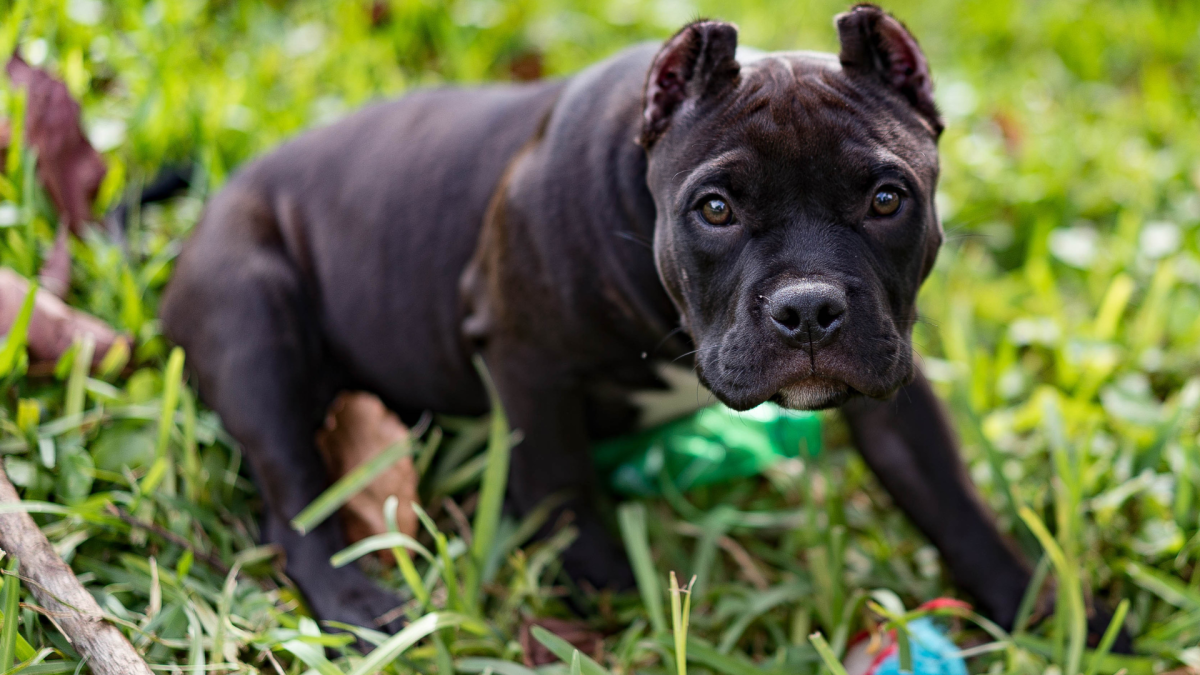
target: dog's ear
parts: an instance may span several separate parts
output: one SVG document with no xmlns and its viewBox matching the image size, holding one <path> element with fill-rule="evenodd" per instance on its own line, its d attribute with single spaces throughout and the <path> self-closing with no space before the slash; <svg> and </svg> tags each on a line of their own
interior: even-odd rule
<svg viewBox="0 0 1200 675">
<path fill-rule="evenodd" d="M 931 124 L 935 134 L 939 134 L 945 126 L 933 99 L 933 84 L 927 61 L 916 40 L 902 23 L 875 5 L 860 4 L 835 18 L 841 45 L 839 58 L 844 70 L 849 74 L 876 78 L 903 95 L 922 116 Z"/>
<path fill-rule="evenodd" d="M 713 21 L 696 21 L 686 26 L 667 41 L 655 57 L 649 71 L 644 92 L 642 129 L 638 140 L 648 150 L 666 130 L 672 118 L 680 109 L 705 97 L 717 95 L 736 80 L 740 69 L 735 57 L 737 45 L 737 29 L 733 24 Z"/>
</svg>

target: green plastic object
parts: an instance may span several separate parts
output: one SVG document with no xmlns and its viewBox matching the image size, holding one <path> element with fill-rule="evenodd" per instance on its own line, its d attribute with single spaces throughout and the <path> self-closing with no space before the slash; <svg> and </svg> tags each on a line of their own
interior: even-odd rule
<svg viewBox="0 0 1200 675">
<path fill-rule="evenodd" d="M 645 431 L 599 443 L 594 448 L 594 460 L 597 468 L 615 491 L 626 495 L 649 496 L 661 494 L 663 481 L 668 480 L 680 493 L 696 487 L 757 475 L 780 460 L 802 456 L 815 457 L 821 452 L 821 422 L 818 413 L 787 410 L 772 403 L 766 403 L 751 410 L 739 413 L 721 405 L 704 408 L 691 415 Z"/>
</svg>

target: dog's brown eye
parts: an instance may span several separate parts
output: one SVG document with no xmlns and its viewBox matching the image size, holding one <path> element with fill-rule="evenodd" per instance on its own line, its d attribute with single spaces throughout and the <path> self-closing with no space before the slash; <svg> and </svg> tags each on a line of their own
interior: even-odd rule
<svg viewBox="0 0 1200 675">
<path fill-rule="evenodd" d="M 873 198 L 872 205 L 872 211 L 875 215 L 886 216 L 895 213 L 899 208 L 901 201 L 901 197 L 899 193 L 892 190 L 884 189 L 876 192 Z"/>
<path fill-rule="evenodd" d="M 720 226 L 726 225 L 731 221 L 732 213 L 731 209 L 727 203 L 723 200 L 718 198 L 710 198 L 705 200 L 701 208 L 701 213 L 704 219 L 711 225 Z"/>
</svg>

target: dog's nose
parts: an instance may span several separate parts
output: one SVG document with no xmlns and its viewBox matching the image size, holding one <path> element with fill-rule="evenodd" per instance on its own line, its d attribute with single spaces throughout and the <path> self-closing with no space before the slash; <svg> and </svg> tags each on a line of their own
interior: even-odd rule
<svg viewBox="0 0 1200 675">
<path fill-rule="evenodd" d="M 806 281 L 785 286 L 777 290 L 768 298 L 769 304 L 768 313 L 775 327 L 786 340 L 795 346 L 814 349 L 830 342 L 843 323 L 848 308 L 844 291 L 830 283 Z"/>
</svg>

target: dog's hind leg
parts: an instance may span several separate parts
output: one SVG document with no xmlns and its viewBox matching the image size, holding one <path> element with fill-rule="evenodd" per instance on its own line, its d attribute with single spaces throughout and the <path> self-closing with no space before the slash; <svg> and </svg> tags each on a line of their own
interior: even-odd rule
<svg viewBox="0 0 1200 675">
<path fill-rule="evenodd" d="M 296 582 L 318 618 L 377 628 L 376 618 L 397 607 L 399 600 L 381 589 L 354 566 L 334 570 L 329 557 L 345 545 L 338 518 L 331 518 L 304 536 L 290 528 L 289 521 L 328 486 L 328 478 L 315 445 L 315 432 L 336 389 L 313 309 L 296 268 L 280 248 L 257 241 L 243 241 L 228 229 L 206 239 L 197 239 L 182 258 L 164 302 L 163 317 L 166 335 L 185 348 L 191 370 L 197 376 L 202 398 L 219 414 L 224 425 L 243 447 L 265 501 L 264 537 L 285 549 L 287 575 Z"/>
</svg>

